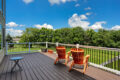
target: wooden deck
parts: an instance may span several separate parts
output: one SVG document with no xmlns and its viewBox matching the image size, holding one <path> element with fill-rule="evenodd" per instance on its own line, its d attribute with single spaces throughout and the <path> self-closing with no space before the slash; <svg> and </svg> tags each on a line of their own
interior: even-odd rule
<svg viewBox="0 0 120 80">
<path fill-rule="evenodd" d="M 60 63 L 56 65 L 53 64 L 55 57 L 55 55 L 47 54 L 43 55 L 45 54 L 39 53 L 31 53 L 33 54 L 28 54 L 12 55 L 6 56 L 3 61 L 1 65 L 0 66 L 0 80 L 97 80 L 95 79 L 100 80 L 120 80 L 120 76 L 115 75 L 109 72 L 104 71 L 100 69 L 95 68 L 90 66 L 87 71 L 85 75 L 84 75 L 79 71 L 75 69 L 70 72 L 68 72 L 68 66 L 67 68 L 64 64 L 60 64 Z M 12 57 L 14 56 L 20 56 L 24 57 L 24 59 L 20 61 L 20 65 L 22 66 L 23 70 L 21 71 L 16 67 L 15 71 L 11 73 L 10 71 L 12 66 L 13 66 L 13 62 L 9 60 L 11 56 Z"/>
</svg>

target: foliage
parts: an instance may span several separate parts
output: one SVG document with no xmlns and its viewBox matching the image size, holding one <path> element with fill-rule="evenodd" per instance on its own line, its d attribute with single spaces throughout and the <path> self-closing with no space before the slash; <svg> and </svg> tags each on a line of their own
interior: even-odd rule
<svg viewBox="0 0 120 80">
<path fill-rule="evenodd" d="M 76 44 L 87 45 L 96 46 L 109 47 L 113 47 L 120 48 L 120 30 L 108 30 L 100 29 L 97 31 L 95 31 L 91 29 L 85 30 L 78 26 L 78 27 L 71 28 L 67 28 L 55 29 L 57 30 L 42 28 L 43 29 L 32 28 L 28 28 L 26 29 L 21 37 L 20 43 L 21 42 L 47 42 L 45 41 L 50 42 L 56 42 L 65 43 Z"/>
<path fill-rule="evenodd" d="M 6 39 L 7 42 L 9 43 L 13 43 L 13 40 L 11 36 L 9 35 L 11 34 L 7 34 Z M 10 44 L 9 47 L 14 47 L 14 44 Z"/>
</svg>

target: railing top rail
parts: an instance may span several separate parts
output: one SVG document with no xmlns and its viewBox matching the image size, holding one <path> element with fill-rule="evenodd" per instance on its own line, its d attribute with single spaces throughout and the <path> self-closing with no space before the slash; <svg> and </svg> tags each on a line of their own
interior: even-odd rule
<svg viewBox="0 0 120 80">
<path fill-rule="evenodd" d="M 90 48 L 103 50 L 107 50 L 116 51 L 120 51 L 120 49 L 118 48 L 114 48 L 102 47 L 92 46 L 80 45 L 79 46 L 79 47 L 86 48 Z M 59 45 L 70 46 L 76 47 L 76 44 L 67 44 L 59 43 Z"/>
<path fill-rule="evenodd" d="M 79 47 L 84 48 L 90 48 L 103 50 L 116 51 L 120 51 L 120 49 L 118 48 L 112 48 L 104 47 L 92 46 L 83 45 L 79 45 Z M 72 47 L 76 47 L 76 44 L 70 44 L 58 43 L 58 45 L 68 46 Z M 30 44 L 46 44 L 46 42 L 30 42 Z M 7 43 L 10 44 L 29 44 L 29 42 L 25 42 L 23 43 Z M 56 45 L 56 43 L 51 42 L 47 42 L 47 44 L 52 44 Z"/>
<path fill-rule="evenodd" d="M 6 43 L 9 44 L 28 44 L 28 42 L 23 42 L 25 43 Z"/>
<path fill-rule="evenodd" d="M 32 44 L 45 44 L 47 42 L 29 42 Z"/>
<path fill-rule="evenodd" d="M 116 51 L 120 51 L 120 49 L 118 48 L 114 48 L 102 47 L 92 46 L 80 45 L 80 47 L 86 48 L 90 48 L 103 50 L 107 50 Z"/>
</svg>

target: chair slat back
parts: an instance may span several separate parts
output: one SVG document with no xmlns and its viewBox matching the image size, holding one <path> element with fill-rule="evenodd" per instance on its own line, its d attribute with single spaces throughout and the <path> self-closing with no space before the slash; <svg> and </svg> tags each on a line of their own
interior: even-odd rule
<svg viewBox="0 0 120 80">
<path fill-rule="evenodd" d="M 56 49 L 58 56 L 59 59 L 65 59 L 66 53 L 66 48 L 63 46 L 58 46 L 60 47 L 56 47 Z"/>
<path fill-rule="evenodd" d="M 84 56 L 84 50 L 82 49 L 72 48 L 71 51 L 73 59 L 75 64 L 83 64 Z"/>
</svg>

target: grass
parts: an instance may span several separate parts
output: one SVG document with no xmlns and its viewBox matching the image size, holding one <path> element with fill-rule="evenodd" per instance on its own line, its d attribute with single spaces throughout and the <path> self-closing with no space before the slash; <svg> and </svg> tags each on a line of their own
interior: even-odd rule
<svg viewBox="0 0 120 80">
<path fill-rule="evenodd" d="M 106 65 L 106 67 L 112 68 L 116 70 L 119 70 L 120 72 L 120 59 L 118 60 L 113 62 Z M 112 67 L 112 65 L 113 65 L 113 66 Z M 119 65 L 119 66 L 118 67 L 118 65 Z"/>
<path fill-rule="evenodd" d="M 91 62 L 97 64 L 101 64 L 105 62 L 114 58 L 114 57 L 119 55 L 120 54 L 116 51 L 101 50 L 97 49 L 83 48 L 85 52 L 85 55 L 89 54 L 90 55 L 89 62 Z M 29 48 L 28 47 L 27 49 L 25 44 L 24 46 L 19 44 L 20 45 L 17 44 L 13 46 L 15 47 L 13 48 L 8 48 L 8 54 L 15 54 L 24 53 L 26 53 L 21 51 L 25 51 L 29 52 Z M 32 45 L 32 48 L 30 48 L 31 53 L 32 52 L 37 52 L 35 51 L 42 49 L 40 48 L 45 48 L 45 45 Z M 120 70 L 120 69 L 117 68 L 119 67 L 115 67 L 118 65 L 118 61 L 116 61 L 110 64 L 106 65 L 104 65 L 104 66 L 119 70 Z M 51 46 L 49 46 L 48 49 L 50 49 L 54 51 L 56 51 L 55 46 L 53 45 Z M 66 52 L 71 51 L 69 50 L 73 47 L 66 47 Z M 18 52 L 19 53 L 14 53 L 14 52 Z M 114 65 L 115 64 L 117 65 Z"/>
</svg>

